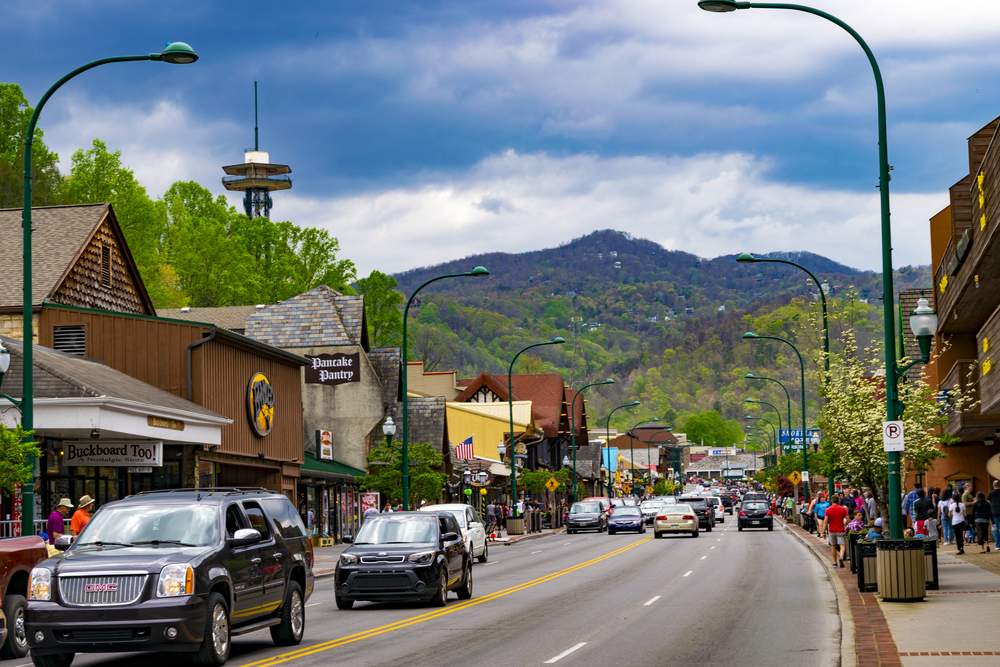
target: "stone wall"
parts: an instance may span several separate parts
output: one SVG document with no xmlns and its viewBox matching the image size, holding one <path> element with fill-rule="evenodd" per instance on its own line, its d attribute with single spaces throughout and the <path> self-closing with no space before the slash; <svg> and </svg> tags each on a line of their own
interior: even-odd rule
<svg viewBox="0 0 1000 667">
<path fill-rule="evenodd" d="M 0 314 L 0 335 L 5 336 L 19 340 L 23 340 L 23 319 L 21 314 Z M 33 314 L 33 343 L 38 344 L 38 314 Z"/>
</svg>

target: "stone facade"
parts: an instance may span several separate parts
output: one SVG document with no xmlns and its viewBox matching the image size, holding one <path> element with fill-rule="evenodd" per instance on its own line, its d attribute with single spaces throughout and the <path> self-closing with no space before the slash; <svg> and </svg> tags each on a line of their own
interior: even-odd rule
<svg viewBox="0 0 1000 667">
<path fill-rule="evenodd" d="M 21 314 L 0 314 L 0 335 L 5 336 L 19 340 L 23 340 L 23 319 Z M 33 317 L 33 342 L 38 345 L 38 316 L 36 313 Z"/>
</svg>

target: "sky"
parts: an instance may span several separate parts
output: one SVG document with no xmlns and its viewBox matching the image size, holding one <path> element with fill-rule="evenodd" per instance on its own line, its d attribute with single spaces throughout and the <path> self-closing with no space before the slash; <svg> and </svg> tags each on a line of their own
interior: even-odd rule
<svg viewBox="0 0 1000 667">
<path fill-rule="evenodd" d="M 20 83 L 32 105 L 62 74 L 99 57 L 157 52 L 169 41 L 187 41 L 201 55 L 197 63 L 184 66 L 147 62 L 107 65 L 84 73 L 63 86 L 46 105 L 39 124 L 66 173 L 73 152 L 99 138 L 116 150 L 155 199 L 177 180 L 194 180 L 242 208 L 238 194 L 224 191 L 221 166 L 243 162 L 243 151 L 254 145 L 253 82 L 259 81 L 260 149 L 292 169 L 293 189 L 273 194 L 272 219 L 328 229 L 363 276 L 374 269 L 391 273 L 491 251 L 523 252 L 557 245 L 599 229 L 617 229 L 708 258 L 734 252 L 811 251 L 860 269 L 880 270 L 876 94 L 871 69 L 859 45 L 844 30 L 816 16 L 791 11 L 755 9 L 725 14 L 704 13 L 693 0 L 307 1 L 252 6 L 209 0 L 184 6 L 133 0 L 5 0 L 0 36 L 7 55 L 0 67 L 0 81 Z M 817 0 L 816 7 L 835 14 L 862 35 L 878 59 L 886 89 L 895 266 L 929 264 L 928 219 L 948 204 L 948 188 L 969 172 L 966 138 L 1000 113 L 1000 3 L 975 0 L 952 3 L 917 0 Z"/>
</svg>

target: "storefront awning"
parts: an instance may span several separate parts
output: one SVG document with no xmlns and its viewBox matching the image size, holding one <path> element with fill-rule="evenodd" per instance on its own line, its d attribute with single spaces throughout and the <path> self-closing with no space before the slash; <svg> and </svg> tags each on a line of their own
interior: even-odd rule
<svg viewBox="0 0 1000 667">
<path fill-rule="evenodd" d="M 337 461 L 319 460 L 307 455 L 304 460 L 300 468 L 300 473 L 304 476 L 308 476 L 341 479 L 349 477 L 365 476 L 367 472 Z"/>
</svg>

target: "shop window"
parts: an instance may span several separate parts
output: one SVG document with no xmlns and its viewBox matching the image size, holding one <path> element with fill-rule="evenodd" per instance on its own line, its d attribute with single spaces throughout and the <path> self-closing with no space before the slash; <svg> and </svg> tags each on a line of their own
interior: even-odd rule
<svg viewBox="0 0 1000 667">
<path fill-rule="evenodd" d="M 217 487 L 216 480 L 216 465 L 214 461 L 199 460 L 199 488 L 212 488 Z"/>
<path fill-rule="evenodd" d="M 84 325 L 69 325 L 67 326 L 55 326 L 53 329 L 53 348 L 58 351 L 78 356 L 86 356 L 86 338 Z"/>
<path fill-rule="evenodd" d="M 244 510 L 251 524 L 251 528 L 255 529 L 260 533 L 262 542 L 270 540 L 270 532 L 264 512 L 256 502 L 244 502 L 243 505 Z"/>
</svg>

